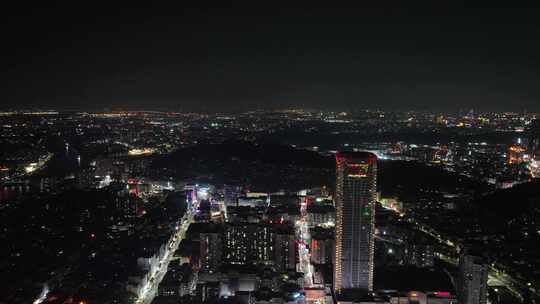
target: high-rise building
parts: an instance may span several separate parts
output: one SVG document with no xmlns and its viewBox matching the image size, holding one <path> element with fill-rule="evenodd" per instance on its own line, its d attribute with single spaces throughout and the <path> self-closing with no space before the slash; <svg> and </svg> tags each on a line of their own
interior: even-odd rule
<svg viewBox="0 0 540 304">
<path fill-rule="evenodd" d="M 318 227 L 310 229 L 311 239 L 310 246 L 311 262 L 314 264 L 329 264 L 333 262 L 335 244 L 334 243 L 334 234 L 332 228 L 327 228 Z"/>
<path fill-rule="evenodd" d="M 487 289 L 488 271 L 487 266 L 480 257 L 469 255 L 465 255 L 460 258 L 459 265 L 459 289 L 458 296 L 460 300 L 460 303 L 467 304 L 485 304 L 487 301 Z"/>
<path fill-rule="evenodd" d="M 292 226 L 282 225 L 275 225 L 275 234 L 273 250 L 274 252 L 274 263 L 277 270 L 282 271 L 294 271 L 296 267 L 297 254 L 295 233 Z"/>
<path fill-rule="evenodd" d="M 200 234 L 200 257 L 201 271 L 211 273 L 216 272 L 221 264 L 223 255 L 223 251 L 222 232 L 215 229 L 214 231 L 210 231 L 206 232 Z M 220 226 L 220 230 L 222 229 Z"/>
<path fill-rule="evenodd" d="M 274 233 L 270 226 L 263 224 L 251 223 L 247 223 L 229 223 L 226 225 L 225 232 L 226 255 L 225 260 L 231 264 L 243 264 L 272 261 L 274 246 Z"/>
<path fill-rule="evenodd" d="M 529 128 L 529 152 L 533 155 L 538 154 L 536 153 L 540 154 L 540 119 L 535 119 L 537 120 L 532 121 Z"/>
<path fill-rule="evenodd" d="M 240 194 L 240 187 L 235 185 L 225 184 L 223 189 L 224 197 L 224 203 L 227 207 L 230 206 L 236 206 L 237 204 L 238 198 Z"/>
<path fill-rule="evenodd" d="M 532 121 L 528 129 L 529 136 L 528 137 L 528 151 L 530 159 L 529 160 L 528 167 L 532 177 L 535 178 L 540 178 L 540 118 Z"/>
<path fill-rule="evenodd" d="M 307 212 L 308 224 L 310 228 L 321 226 L 335 226 L 335 208 L 331 205 L 310 204 L 307 208 Z"/>
<path fill-rule="evenodd" d="M 377 168 L 377 158 L 373 153 L 365 152 L 341 152 L 336 155 L 336 186 L 335 193 L 336 215 L 335 238 L 334 289 L 338 293 L 345 289 L 358 289 L 370 292 L 373 288 L 374 248 L 374 232 Z"/>
<path fill-rule="evenodd" d="M 76 187 L 79 189 L 90 189 L 95 188 L 96 184 L 95 177 L 95 167 L 89 166 L 81 169 L 76 175 Z"/>
<path fill-rule="evenodd" d="M 423 267 L 434 267 L 434 250 L 433 246 L 426 244 L 419 244 L 411 242 L 405 249 L 404 261 L 406 265 L 410 265 L 422 268 Z"/>
<path fill-rule="evenodd" d="M 142 205 L 140 204 L 142 203 L 141 199 L 133 195 L 118 195 L 114 200 L 116 207 L 119 216 L 127 218 L 132 218 L 138 216 Z"/>
</svg>

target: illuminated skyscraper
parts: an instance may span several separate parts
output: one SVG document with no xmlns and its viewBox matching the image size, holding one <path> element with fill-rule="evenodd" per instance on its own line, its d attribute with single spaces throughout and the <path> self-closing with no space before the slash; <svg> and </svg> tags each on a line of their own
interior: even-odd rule
<svg viewBox="0 0 540 304">
<path fill-rule="evenodd" d="M 334 277 L 334 289 L 337 293 L 345 289 L 358 289 L 369 291 L 373 290 L 374 244 L 374 235 L 375 229 L 374 224 L 376 192 L 377 164 L 377 158 L 374 154 L 366 152 L 343 152 L 336 155 L 336 191 L 335 195 L 336 211 L 336 223 Z"/>
<path fill-rule="evenodd" d="M 536 178 L 540 178 L 540 119 L 535 119 L 531 124 L 529 128 L 529 145 L 530 161 L 528 165 L 530 172 L 532 177 Z"/>
</svg>

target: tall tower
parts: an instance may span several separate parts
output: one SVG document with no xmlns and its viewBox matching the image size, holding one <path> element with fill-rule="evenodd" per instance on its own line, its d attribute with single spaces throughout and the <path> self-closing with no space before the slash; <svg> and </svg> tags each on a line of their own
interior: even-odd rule
<svg viewBox="0 0 540 304">
<path fill-rule="evenodd" d="M 374 154 L 366 152 L 341 152 L 336 155 L 336 189 L 335 193 L 336 213 L 334 272 L 334 290 L 338 293 L 345 289 L 360 289 L 366 291 L 373 291 L 374 245 L 374 228 L 377 171 L 377 158 Z"/>
<path fill-rule="evenodd" d="M 528 152 L 530 156 L 530 161 L 528 165 L 529 170 L 533 178 L 540 178 L 540 119 L 534 119 L 531 123 L 528 129 L 529 136 L 528 139 Z"/>
</svg>

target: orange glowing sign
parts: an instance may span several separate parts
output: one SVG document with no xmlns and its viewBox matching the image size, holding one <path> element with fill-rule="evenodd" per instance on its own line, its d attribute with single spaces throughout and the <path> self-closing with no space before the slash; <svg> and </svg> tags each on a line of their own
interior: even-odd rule
<svg viewBox="0 0 540 304">
<path fill-rule="evenodd" d="M 348 177 L 367 177 L 368 174 L 369 164 L 361 164 L 356 163 L 352 164 L 348 164 L 347 166 L 347 170 L 346 172 Z"/>
</svg>

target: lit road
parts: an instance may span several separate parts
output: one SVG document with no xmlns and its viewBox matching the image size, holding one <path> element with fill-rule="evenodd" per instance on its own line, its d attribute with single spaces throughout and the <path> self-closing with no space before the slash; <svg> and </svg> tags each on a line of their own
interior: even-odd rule
<svg viewBox="0 0 540 304">
<path fill-rule="evenodd" d="M 524 300 L 519 290 L 520 283 L 509 275 L 502 271 L 498 269 L 495 265 L 490 265 L 488 273 L 488 286 L 503 286 L 507 288 L 511 293 L 522 301 Z"/>
<path fill-rule="evenodd" d="M 47 284 L 44 284 L 42 291 L 36 300 L 33 301 L 32 304 L 39 304 L 43 303 L 46 299 L 49 292 L 49 289 Z"/>
<path fill-rule="evenodd" d="M 147 275 L 147 279 L 137 293 L 137 298 L 135 302 L 137 304 L 150 304 L 157 293 L 158 287 L 167 272 L 169 263 L 182 240 L 185 238 L 186 232 L 193 219 L 193 211 L 188 210 L 181 220 L 178 228 L 171 238 L 169 240 L 165 252 L 162 256 L 157 266 L 152 268 Z"/>
<path fill-rule="evenodd" d="M 308 247 L 310 237 L 309 232 L 308 226 L 306 220 L 302 219 L 296 222 L 296 226 L 298 242 L 299 267 L 298 271 L 304 273 L 304 277 L 305 287 L 313 287 L 313 267 L 310 261 L 310 255 Z"/>
<path fill-rule="evenodd" d="M 44 156 L 39 158 L 38 162 L 32 163 L 30 164 L 25 167 L 23 172 L 19 174 L 16 174 L 12 177 L 17 178 L 23 178 L 28 177 L 32 175 L 46 167 L 46 166 L 52 158 L 53 158 L 54 154 L 49 152 Z"/>
<path fill-rule="evenodd" d="M 304 288 L 310 288 L 314 286 L 313 281 L 313 266 L 310 260 L 310 253 L 308 247 L 311 237 L 309 233 L 309 229 L 307 220 L 306 211 L 307 206 L 304 200 L 301 204 L 301 217 L 295 224 L 296 235 L 298 242 L 298 252 L 299 258 L 298 271 L 304 273 Z"/>
</svg>

